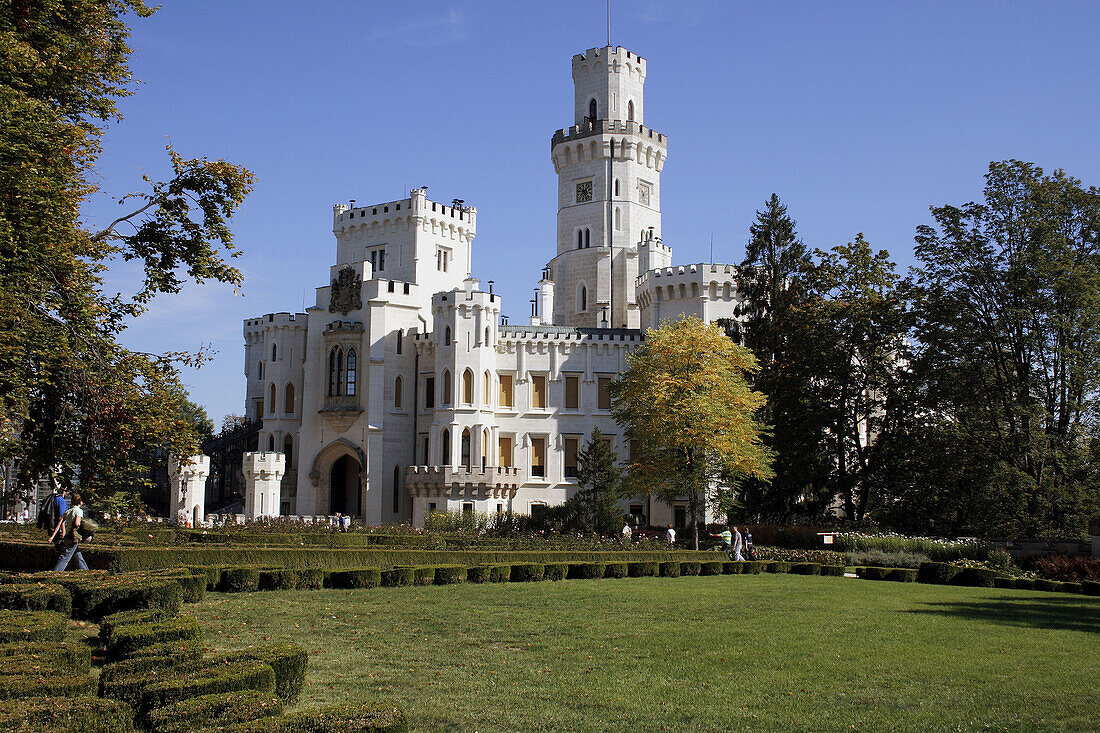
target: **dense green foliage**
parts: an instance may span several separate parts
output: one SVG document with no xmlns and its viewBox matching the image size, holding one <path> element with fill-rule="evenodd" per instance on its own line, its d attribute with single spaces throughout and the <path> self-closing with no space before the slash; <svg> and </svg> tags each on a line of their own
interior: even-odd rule
<svg viewBox="0 0 1100 733">
<path fill-rule="evenodd" d="M 14 700 L 0 701 L 0 727 L 7 731 L 33 731 L 37 733 L 127 733 L 133 729 L 134 711 L 121 701 L 102 699 L 91 696 L 63 697 L 51 697 L 35 696 Z"/>
<path fill-rule="evenodd" d="M 283 712 L 283 704 L 281 700 L 268 694 L 253 691 L 208 694 L 152 710 L 147 717 L 147 724 L 152 733 L 191 733 L 200 727 L 223 729 L 231 725 L 276 716 Z"/>
</svg>

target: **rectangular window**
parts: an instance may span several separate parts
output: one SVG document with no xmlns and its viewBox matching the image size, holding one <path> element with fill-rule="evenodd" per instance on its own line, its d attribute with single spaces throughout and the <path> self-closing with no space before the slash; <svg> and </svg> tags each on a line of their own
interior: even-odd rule
<svg viewBox="0 0 1100 733">
<path fill-rule="evenodd" d="M 427 377 L 425 380 L 425 408 L 435 408 L 435 377 Z"/>
<path fill-rule="evenodd" d="M 611 376 L 600 376 L 598 379 L 598 399 L 597 408 L 600 410 L 611 410 L 611 397 L 609 387 L 612 380 Z"/>
<path fill-rule="evenodd" d="M 545 409 L 547 404 L 546 399 L 546 376 L 538 375 L 540 376 L 532 376 L 531 381 L 531 405 L 532 409 Z"/>
<path fill-rule="evenodd" d="M 402 354 L 403 350 L 403 333 L 399 330 L 396 334 L 396 354 Z"/>
<path fill-rule="evenodd" d="M 500 466 L 510 468 L 513 466 L 513 446 L 512 437 L 502 437 L 498 439 L 499 463 Z"/>
<path fill-rule="evenodd" d="M 500 389 L 500 397 L 499 406 L 509 408 L 513 407 L 513 379 L 512 375 L 506 374 L 499 375 Z"/>
<path fill-rule="evenodd" d="M 531 438 L 531 475 L 537 477 L 545 477 L 546 473 L 546 440 L 543 436 L 536 438 Z"/>
<path fill-rule="evenodd" d="M 574 478 L 578 475 L 577 458 L 579 447 L 579 439 L 574 437 L 568 437 L 564 439 L 564 476 L 568 478 Z"/>
<path fill-rule="evenodd" d="M 580 381 L 580 376 L 565 376 L 565 403 L 564 405 L 566 409 L 574 410 L 579 409 Z"/>
<path fill-rule="evenodd" d="M 464 502 L 462 506 L 462 510 L 463 514 L 474 514 L 474 506 L 473 502 Z"/>
</svg>

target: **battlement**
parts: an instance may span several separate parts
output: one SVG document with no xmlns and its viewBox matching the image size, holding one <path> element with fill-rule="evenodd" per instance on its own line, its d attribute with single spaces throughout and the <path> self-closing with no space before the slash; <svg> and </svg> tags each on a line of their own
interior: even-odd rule
<svg viewBox="0 0 1100 733">
<path fill-rule="evenodd" d="M 262 480 L 280 478 L 285 472 L 285 454 L 278 452 L 265 452 L 244 452 L 242 463 L 242 470 L 246 477 L 252 475 Z"/>
<path fill-rule="evenodd" d="M 244 320 L 244 334 L 255 333 L 274 327 L 291 327 L 301 329 L 306 328 L 307 314 L 301 313 L 278 312 L 266 314 L 260 317 Z"/>
<path fill-rule="evenodd" d="M 596 135 L 628 135 L 638 138 L 642 138 L 638 142 L 657 147 L 663 151 L 667 151 L 667 136 L 641 124 L 633 121 L 601 119 L 593 121 L 586 120 L 584 123 L 557 130 L 552 137 L 552 148 L 562 143 L 586 138 Z"/>
<path fill-rule="evenodd" d="M 466 306 L 471 307 L 490 308 L 499 311 L 500 303 L 498 294 L 477 290 L 479 282 L 476 278 L 467 278 L 465 289 L 455 289 L 450 291 L 435 293 L 432 297 L 432 312 L 439 312 L 449 308 Z"/>
<path fill-rule="evenodd" d="M 578 71 L 589 67 L 593 67 L 600 61 L 609 65 L 614 72 L 618 72 L 626 65 L 630 65 L 644 77 L 646 69 L 646 60 L 621 46 L 609 47 L 592 48 L 581 54 L 577 54 L 572 57 L 572 65 L 574 78 Z"/>
<path fill-rule="evenodd" d="M 477 207 L 448 205 L 428 199 L 424 187 L 411 190 L 409 198 L 363 206 L 354 206 L 350 204 L 334 204 L 333 209 L 333 222 L 334 232 L 338 233 L 352 226 L 379 226 L 385 231 L 387 223 L 418 218 L 452 219 L 462 223 L 463 228 L 470 230 L 471 236 L 476 226 Z"/>
</svg>

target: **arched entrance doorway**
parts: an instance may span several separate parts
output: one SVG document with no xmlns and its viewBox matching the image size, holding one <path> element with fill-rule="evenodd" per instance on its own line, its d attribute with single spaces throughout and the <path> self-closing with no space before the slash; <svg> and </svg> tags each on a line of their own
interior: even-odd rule
<svg viewBox="0 0 1100 733">
<path fill-rule="evenodd" d="M 330 472 L 330 503 L 328 515 L 339 513 L 354 516 L 360 515 L 359 498 L 359 488 L 361 467 L 357 459 L 350 455 L 343 455 L 333 463 Z"/>
</svg>

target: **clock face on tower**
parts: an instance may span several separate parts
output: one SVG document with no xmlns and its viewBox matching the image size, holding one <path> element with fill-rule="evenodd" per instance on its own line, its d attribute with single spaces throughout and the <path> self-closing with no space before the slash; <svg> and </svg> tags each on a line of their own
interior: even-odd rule
<svg viewBox="0 0 1100 733">
<path fill-rule="evenodd" d="M 592 185 L 592 181 L 584 181 L 576 184 L 576 203 L 588 202 L 592 200 L 592 193 L 593 189 Z"/>
</svg>

